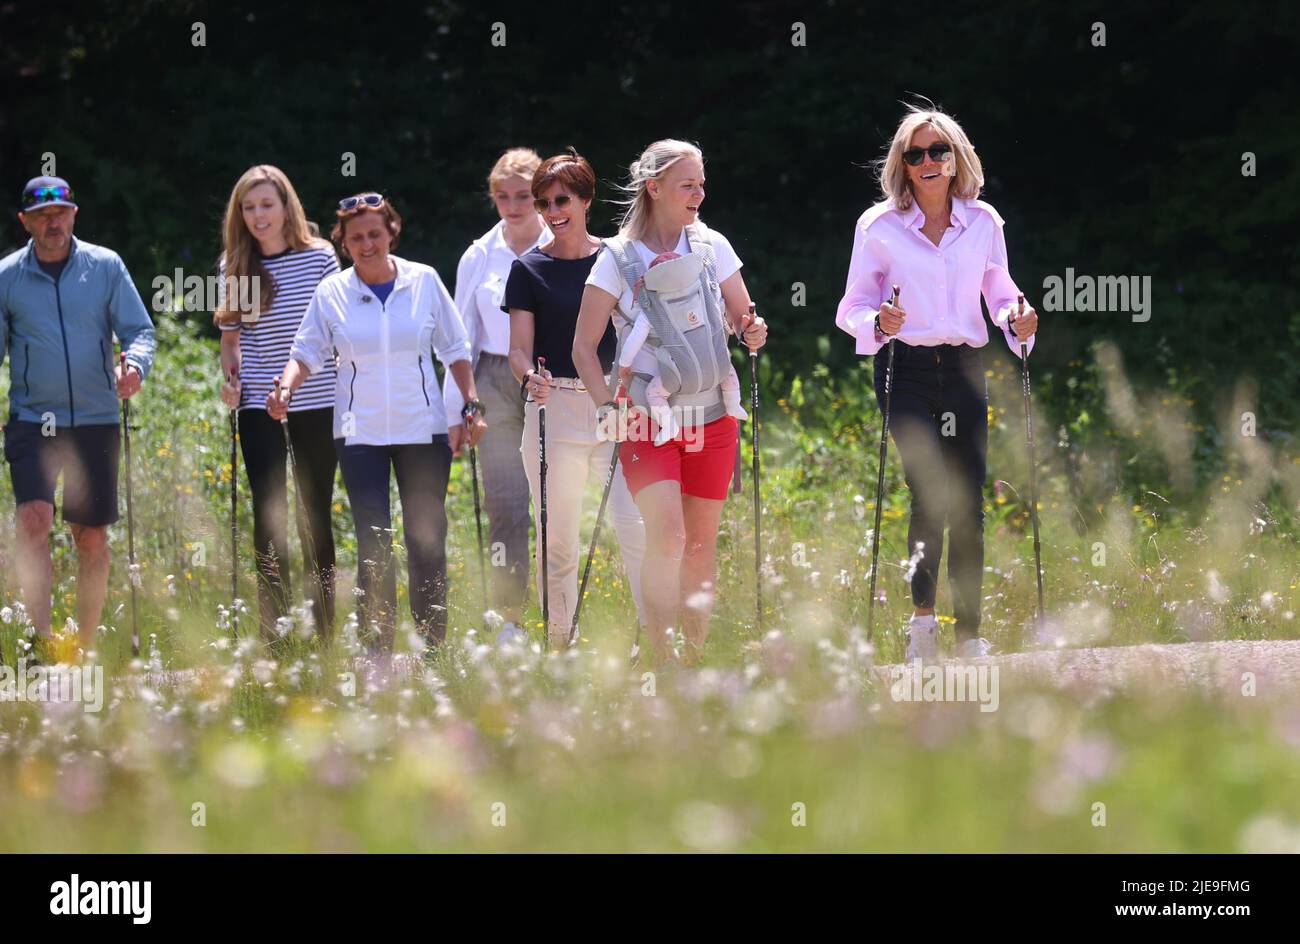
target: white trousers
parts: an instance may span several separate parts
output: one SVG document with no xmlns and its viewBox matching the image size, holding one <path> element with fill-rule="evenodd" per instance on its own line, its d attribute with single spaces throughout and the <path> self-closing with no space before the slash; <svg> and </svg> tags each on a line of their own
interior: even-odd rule
<svg viewBox="0 0 1300 944">
<path fill-rule="evenodd" d="M 603 488 L 615 444 L 596 438 L 596 408 L 589 393 L 554 387 L 546 406 L 547 460 L 547 537 L 549 581 L 549 633 L 553 644 L 567 638 L 577 600 L 578 573 L 588 546 L 579 537 L 588 483 L 593 481 Z M 611 488 L 608 510 L 621 550 L 625 571 L 640 623 L 645 622 L 641 585 L 641 567 L 645 552 L 645 525 L 628 489 L 620 463 Z M 539 601 L 542 587 L 539 428 L 537 403 L 527 403 L 520 447 L 532 499 L 537 537 L 535 560 Z M 592 501 L 599 503 L 598 491 Z"/>
</svg>

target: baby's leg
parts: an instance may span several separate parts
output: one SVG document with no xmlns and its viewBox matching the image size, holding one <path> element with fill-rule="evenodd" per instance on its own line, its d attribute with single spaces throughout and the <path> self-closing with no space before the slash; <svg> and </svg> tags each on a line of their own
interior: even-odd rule
<svg viewBox="0 0 1300 944">
<path fill-rule="evenodd" d="M 741 385 L 733 365 L 729 370 L 721 385 L 726 413 L 742 421 L 748 420 L 748 415 L 743 407 L 741 399 Z"/>
<path fill-rule="evenodd" d="M 637 317 L 624 339 L 619 354 L 617 369 L 617 376 L 620 383 L 626 388 L 630 386 L 634 359 L 643 346 L 648 336 L 649 330 L 649 321 L 643 314 Z"/>
<path fill-rule="evenodd" d="M 646 397 L 652 419 L 659 429 L 655 437 L 655 444 L 660 445 L 677 436 L 680 431 L 668 400 L 668 393 L 660 377 L 656 375 L 648 384 L 646 390 Z"/>
<path fill-rule="evenodd" d="M 638 316 L 624 338 L 620 349 L 619 362 L 619 367 L 630 367 L 648 337 L 650 327 L 648 319 L 643 314 Z"/>
</svg>

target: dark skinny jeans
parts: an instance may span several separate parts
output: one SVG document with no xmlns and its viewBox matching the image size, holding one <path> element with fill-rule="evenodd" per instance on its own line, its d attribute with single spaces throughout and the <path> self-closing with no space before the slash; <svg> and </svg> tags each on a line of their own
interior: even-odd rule
<svg viewBox="0 0 1300 944">
<path fill-rule="evenodd" d="M 945 526 L 949 533 L 948 575 L 954 598 L 955 636 L 958 641 L 979 636 L 983 560 L 983 487 L 986 474 L 988 428 L 987 388 L 980 349 L 964 345 L 912 347 L 898 340 L 895 346 L 890 428 L 902 462 L 911 499 L 908 539 L 909 557 L 915 556 L 917 544 L 924 542 L 923 556 L 918 564 L 911 585 L 914 607 L 931 607 L 935 605 Z M 878 404 L 884 405 L 887 348 L 882 348 L 874 362 L 874 380 Z"/>
<path fill-rule="evenodd" d="M 396 571 L 392 553 L 393 533 L 390 500 L 391 472 L 396 476 L 402 512 L 411 608 L 417 627 L 431 645 L 441 643 L 445 637 L 447 620 L 446 536 L 448 524 L 444 506 L 452 457 L 446 434 L 434 436 L 430 443 L 386 445 L 345 445 L 341 438 L 335 442 L 357 534 L 359 607 L 363 635 L 373 623 L 380 629 L 378 644 L 369 643 L 369 648 L 392 652 L 396 622 Z"/>
</svg>

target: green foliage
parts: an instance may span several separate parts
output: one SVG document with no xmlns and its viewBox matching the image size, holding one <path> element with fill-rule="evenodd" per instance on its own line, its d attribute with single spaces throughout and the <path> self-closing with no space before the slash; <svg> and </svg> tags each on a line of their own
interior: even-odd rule
<svg viewBox="0 0 1300 944">
<path fill-rule="evenodd" d="M 1214 2 L 1133 7 L 1107 12 L 1108 46 L 1092 47 L 1089 25 L 1068 7 L 1032 3 L 1032 14 L 980 4 L 950 4 L 922 49 L 896 39 L 915 30 L 911 10 L 842 4 L 747 3 L 741 16 L 726 6 L 614 6 L 564 23 L 575 66 L 556 69 L 550 11 L 530 4 L 487 9 L 451 2 L 386 6 L 384 29 L 339 33 L 351 10 L 329 3 L 266 9 L 262 4 L 115 0 L 52 31 L 14 5 L 0 11 L 0 30 L 10 42 L 5 55 L 0 166 L 13 194 L 49 151 L 81 194 L 80 234 L 120 250 L 140 285 L 176 267 L 208 272 L 217 256 L 219 219 L 233 181 L 252 162 L 276 162 L 292 176 L 312 216 L 328 225 L 336 198 L 364 187 L 388 192 L 407 217 L 402 252 L 451 276 L 462 248 L 493 221 L 483 178 L 501 148 L 525 142 L 550 153 L 572 143 L 594 162 L 602 182 L 592 230 L 609 231 L 613 182 L 649 139 L 669 134 L 700 141 L 709 160 L 707 216 L 739 249 L 750 289 L 773 326 L 773 392 L 818 361 L 839 375 L 857 360 L 832 323 L 847 267 L 853 222 L 878 193 L 868 171 L 896 124 L 909 89 L 929 94 L 961 119 L 980 151 L 987 177 L 985 195 L 1004 215 L 1013 271 L 1033 301 L 1045 276 L 1064 272 L 1150 275 L 1155 288 L 1151 322 L 1132 325 L 1123 314 L 1045 313 L 1039 370 L 1060 373 L 1098 338 L 1117 341 L 1138 387 L 1163 383 L 1165 369 L 1150 355 L 1161 348 L 1210 392 L 1226 377 L 1258 380 L 1260 414 L 1271 431 L 1295 428 L 1300 369 L 1288 353 L 1300 328 L 1300 257 L 1289 235 L 1291 209 L 1300 202 L 1300 166 L 1288 159 L 1300 130 L 1275 118 L 1296 94 L 1296 76 L 1271 66 L 1297 57 L 1296 11 L 1280 0 L 1256 6 L 1248 19 Z M 1059 385 L 1042 383 L 1039 391 L 1057 423 Z M 358 177 L 339 176 L 343 153 L 356 154 Z M 795 17 L 807 27 L 807 47 L 790 45 Z M 490 45 L 493 22 L 507 25 L 507 46 Z M 1258 157 L 1258 176 L 1240 174 L 1246 150 Z M 206 24 L 207 46 L 190 45 L 194 22 Z M 806 287 L 806 306 L 789 305 L 795 282 Z M 0 248 L 23 239 L 13 223 Z"/>
<path fill-rule="evenodd" d="M 449 496 L 450 637 L 422 670 L 383 689 L 368 683 L 346 626 L 331 649 L 292 634 L 272 654 L 249 636 L 233 651 L 217 613 L 228 602 L 226 414 L 209 371 L 217 345 L 185 320 L 159 318 L 160 360 L 135 408 L 135 511 L 143 580 L 139 598 L 146 659 L 130 662 L 124 522 L 112 529 L 114 564 L 99 651 L 109 688 L 122 690 L 99 715 L 33 703 L 0 705 L 0 849 L 8 850 L 241 850 L 680 849 L 1187 850 L 1256 848 L 1271 821 L 1300 817 L 1293 789 L 1296 754 L 1274 736 L 1270 704 L 1230 711 L 1200 696 L 1140 692 L 1106 698 L 1004 684 L 1002 709 L 987 718 L 968 704 L 907 709 L 890 701 L 863 644 L 878 422 L 861 367 L 842 377 L 823 368 L 788 382 L 782 401 L 763 400 L 765 637 L 754 628 L 750 494 L 729 499 L 719 531 L 719 583 L 705 670 L 658 677 L 655 697 L 643 695 L 644 672 L 625 668 L 635 621 L 614 539 L 602 542 L 589 587 L 581 655 L 564 658 L 484 647 L 466 463 L 456 463 Z M 984 633 L 1005 651 L 1215 639 L 1296 638 L 1300 557 L 1293 524 L 1255 511 L 1275 477 L 1294 504 L 1300 478 L 1275 456 L 1268 481 L 1251 472 L 1196 494 L 1199 517 L 1149 496 L 1106 495 L 1099 521 L 1080 532 L 1069 485 L 1045 429 L 1041 505 L 1050 625 L 1032 633 L 1033 579 L 1015 370 L 994 361 L 991 464 L 998 483 L 988 489 Z M 896 458 L 889 460 L 875 663 L 901 660 L 910 601 L 902 576 L 907 498 Z M 12 561 L 0 561 L 0 643 L 11 665 L 21 639 Z M 1107 424 L 1102 379 L 1090 368 L 1070 408 L 1097 413 L 1070 432 L 1071 447 Z M 76 566 L 64 529 L 57 529 L 55 625 L 73 613 Z M 351 600 L 356 545 L 339 487 L 340 600 Z M 252 600 L 247 489 L 241 489 L 241 595 Z M 1141 830 L 1097 829 L 1087 824 L 1093 796 Z M 1075 760 L 1099 748 L 1114 761 L 1083 777 Z M 794 802 L 807 807 L 809 831 L 790 826 Z M 12 522 L 12 491 L 1 489 L 0 522 Z M 190 826 L 194 802 L 206 803 L 208 826 Z M 600 484 L 592 481 L 584 533 L 591 528 Z M 507 826 L 492 826 L 494 803 L 505 803 Z M 399 633 L 399 650 L 412 651 L 409 620 Z M 193 564 L 194 543 L 207 542 L 204 564 Z M 951 797 L 983 797 L 978 813 Z M 939 613 L 950 612 L 946 582 L 941 582 Z M 526 615 L 540 639 L 536 601 Z M 1250 756 L 1248 783 L 1237 759 Z"/>
<path fill-rule="evenodd" d="M 931 93 L 962 120 L 984 158 L 988 198 L 1005 216 L 1014 274 L 1033 297 L 1048 274 L 1150 274 L 1156 287 L 1150 323 L 1112 314 L 1046 312 L 1032 367 L 1049 624 L 1036 629 L 1019 362 L 995 339 L 988 350 L 991 420 L 983 633 L 1003 650 L 1298 637 L 1300 462 L 1295 445 L 1300 258 L 1289 232 L 1300 191 L 1295 124 L 1277 120 L 1295 96 L 1296 10 L 1276 1 L 1247 16 L 1209 1 L 1107 12 L 1109 46 L 1095 49 L 1077 9 L 1038 3 L 1014 14 L 983 4 L 947 4 L 920 46 L 912 9 L 817 2 L 800 8 L 810 46 L 790 47 L 791 12 L 779 4 L 602 6 L 599 15 L 564 17 L 536 4 L 502 12 L 449 1 L 385 8 L 383 29 L 359 27 L 352 7 L 116 1 L 52 28 L 14 4 L 0 9 L 0 169 L 13 194 L 49 150 L 80 193 L 79 235 L 119 250 L 143 289 L 158 272 L 211 270 L 226 194 L 248 164 L 273 161 L 291 174 L 313 217 L 326 223 L 337 196 L 371 186 L 390 194 L 407 217 L 401 252 L 451 275 L 462 248 L 493 221 L 482 178 L 503 146 L 579 147 L 609 182 L 654 136 L 697 139 L 709 157 L 708 221 L 733 239 L 774 340 L 761 359 L 765 614 L 762 639 L 753 620 L 753 534 L 748 493 L 729 500 L 719 531 L 719 579 L 705 671 L 660 677 L 656 697 L 624 665 L 635 622 L 617 549 L 608 532 L 594 564 L 580 657 L 494 652 L 483 645 L 467 469 L 457 462 L 449 491 L 450 642 L 407 682 L 342 694 L 347 672 L 361 672 L 346 629 L 333 649 L 292 637 L 272 657 L 253 639 L 233 651 L 217 618 L 229 592 L 227 414 L 216 397 L 216 345 L 204 314 L 158 314 L 159 360 L 134 413 L 136 520 L 146 661 L 129 660 L 124 522 L 112 529 L 114 559 L 99 658 L 119 695 L 101 716 L 0 704 L 0 850 L 542 849 L 1188 851 L 1254 849 L 1300 819 L 1288 708 L 1226 706 L 1202 696 L 1019 689 L 991 719 L 958 705 L 911 713 L 891 704 L 867 667 L 903 657 L 907 494 L 894 450 L 887 465 L 875 655 L 863 648 L 879 424 L 868 361 L 834 327 L 855 218 L 876 196 L 866 169 L 895 126 L 906 89 Z M 12 490 L 0 489 L 0 645 L 10 658 L 22 643 L 11 554 Z M 76 559 L 64 528 L 55 535 L 55 626 L 73 614 Z M 350 600 L 356 552 L 343 488 L 335 505 L 341 600 Z M 242 597 L 253 600 L 247 499 L 240 503 Z M 1088 825 L 1094 796 L 1124 828 Z M 493 20 L 509 24 L 505 50 L 488 45 Z M 1257 153 L 1259 177 L 1240 176 L 1241 152 Z M 572 59 L 557 67 L 554 37 L 561 26 Z M 339 177 L 342 153 L 357 154 L 359 177 Z M 607 233 L 613 209 L 597 203 L 593 230 Z M 190 46 L 192 22 L 208 24 L 208 47 Z M 189 825 L 193 802 L 209 804 L 208 826 Z M 791 827 L 792 803 L 807 804 L 808 829 Z M 1241 411 L 1258 414 L 1258 436 L 1242 435 Z M 491 825 L 493 804 L 508 808 L 509 826 Z M 1109 760 L 1081 773 L 1078 753 Z"/>
</svg>

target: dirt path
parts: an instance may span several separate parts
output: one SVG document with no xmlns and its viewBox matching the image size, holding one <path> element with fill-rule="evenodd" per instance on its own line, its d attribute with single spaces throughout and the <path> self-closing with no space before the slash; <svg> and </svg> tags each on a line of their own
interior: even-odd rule
<svg viewBox="0 0 1300 944">
<path fill-rule="evenodd" d="M 1237 640 L 1229 641 L 1049 650 L 1004 654 L 957 664 L 998 666 L 1000 687 L 1062 689 L 1086 700 L 1127 693 L 1132 695 L 1187 694 L 1198 692 L 1208 697 L 1239 698 L 1252 694 L 1262 700 L 1300 696 L 1300 640 Z M 166 688 L 197 683 L 201 674 L 192 668 L 143 673 L 136 684 Z M 881 683 L 887 687 L 911 667 L 901 664 L 885 664 L 872 669 Z M 418 662 L 399 656 L 393 660 L 392 673 L 400 679 L 420 671 Z"/>
<path fill-rule="evenodd" d="M 1234 640 L 1230 641 L 1051 650 L 996 655 L 969 663 L 998 665 L 1001 685 L 1065 689 L 1084 695 L 1104 696 L 1118 693 L 1151 694 L 1167 690 L 1189 693 L 1197 689 L 1208 696 L 1243 697 L 1253 681 L 1255 695 L 1262 698 L 1300 695 L 1300 641 Z M 897 676 L 897 666 L 882 665 L 874 669 L 884 683 Z"/>
</svg>

